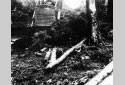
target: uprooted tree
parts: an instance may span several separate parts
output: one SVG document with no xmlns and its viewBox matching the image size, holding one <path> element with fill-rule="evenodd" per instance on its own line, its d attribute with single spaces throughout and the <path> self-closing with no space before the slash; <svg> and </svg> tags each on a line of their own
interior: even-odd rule
<svg viewBox="0 0 125 85">
<path fill-rule="evenodd" d="M 86 11 L 84 12 L 85 16 L 81 16 L 80 18 L 82 19 L 78 19 L 78 18 L 74 20 L 71 20 L 69 23 L 71 24 L 69 25 L 73 30 L 74 31 L 78 32 L 78 36 L 79 35 L 83 37 L 86 33 L 87 37 L 87 38 L 91 38 L 92 37 L 88 37 L 92 35 L 94 43 L 95 42 L 97 42 L 97 28 L 96 13 L 96 7 L 95 0 L 90 0 L 88 1 L 84 0 L 84 6 Z M 53 49 L 51 54 L 50 57 L 51 57 L 49 63 L 46 68 L 51 68 L 56 65 L 63 61 L 66 57 L 76 49 L 80 48 L 83 44 L 84 40 L 82 40 L 82 41 L 69 49 L 57 59 L 56 58 L 56 53 L 57 49 L 55 48 Z M 60 19 L 61 15 L 61 10 L 66 8 L 62 6 L 67 2 L 62 1 L 62 2 L 57 0 L 57 4 L 56 4 L 57 6 L 57 12 L 58 10 L 57 15 L 57 19 Z M 61 6 L 63 7 L 58 7 L 59 6 L 58 3 L 59 3 L 63 4 Z M 83 30 L 78 30 L 80 29 L 85 29 Z M 77 27 L 74 26 L 76 25 Z"/>
<path fill-rule="evenodd" d="M 107 3 L 106 1 L 104 5 L 100 4 L 95 4 L 95 2 L 91 2 L 91 6 L 90 3 L 86 3 L 87 9 L 87 13 L 86 13 L 79 11 L 82 13 L 77 12 L 73 13 L 70 11 L 63 13 L 60 15 L 58 15 L 62 12 L 63 12 L 62 9 L 59 9 L 59 14 L 58 13 L 56 9 L 56 11 L 58 16 L 56 21 L 49 27 L 29 26 L 21 26 L 19 23 L 18 27 L 14 26 L 12 26 L 12 37 L 17 34 L 21 36 L 19 40 L 13 39 L 11 40 L 13 41 L 12 48 L 12 62 L 12 80 L 13 84 L 29 84 L 31 83 L 40 85 L 44 83 L 44 81 L 48 85 L 49 85 L 47 82 L 54 84 L 53 82 L 60 82 L 64 83 L 61 79 L 63 75 L 65 77 L 63 81 L 67 80 L 71 85 L 84 84 L 90 85 L 94 84 L 96 85 L 97 83 L 100 85 L 104 84 L 105 85 L 102 80 L 106 81 L 109 77 L 111 80 L 112 74 L 112 63 L 108 65 L 107 64 L 112 61 L 112 41 L 109 40 L 112 39 L 112 21 L 108 22 L 111 16 L 112 15 L 109 16 L 111 9 Z M 21 12 L 25 11 L 18 8 L 13 11 L 12 10 L 13 14 L 15 11 Z M 104 1 L 102 0 L 83 0 L 86 1 Z M 94 76 L 101 70 L 103 70 L 98 74 L 100 75 Z M 97 9 L 93 9 L 96 5 Z M 107 16 L 104 15 L 108 14 L 108 19 Z M 73 80 L 72 82 L 72 78 L 76 80 Z M 90 78 L 94 77 L 92 80 Z M 71 1 L 73 0 L 69 0 L 67 1 Z M 105 8 L 106 10 L 102 9 Z M 99 6 L 101 5 L 102 7 Z M 13 22 L 12 25 L 14 24 Z M 58 85 L 60 84 L 55 84 Z"/>
<path fill-rule="evenodd" d="M 41 43 L 47 43 L 45 44 L 51 45 L 53 46 L 51 51 L 48 57 L 50 57 L 49 63 L 46 68 L 51 68 L 56 65 L 63 61 L 68 55 L 76 49 L 84 45 L 82 44 L 84 43 L 80 43 L 84 41 L 84 37 L 85 39 L 86 37 L 89 42 L 93 42 L 88 40 L 94 39 L 93 40 L 94 42 L 98 42 L 97 30 L 98 26 L 97 21 L 97 14 L 96 3 L 95 1 L 97 0 L 80 0 L 86 2 L 84 3 L 86 12 L 82 12 L 77 14 L 73 14 L 71 10 L 70 16 L 65 13 L 62 14 L 64 14 L 63 17 L 64 17 L 63 19 L 59 19 L 61 18 L 61 12 L 63 9 L 63 8 L 67 9 L 64 7 L 60 7 L 60 4 L 64 4 L 63 3 L 59 1 L 61 0 L 57 0 L 56 4 L 57 10 L 56 8 L 57 13 L 57 17 L 58 21 L 53 24 L 51 28 L 44 31 L 40 31 L 34 34 L 33 38 L 34 40 L 33 44 L 29 47 L 29 50 L 34 50 L 34 46 L 35 47 L 39 44 L 41 46 L 40 49 L 47 45 L 44 44 L 44 45 Z M 54 47 L 64 44 L 66 45 L 67 44 L 69 45 L 69 43 L 65 43 L 63 42 L 68 42 L 66 41 L 71 41 L 72 44 L 70 46 L 72 48 L 70 48 L 61 55 L 60 58 L 56 59 L 56 51 L 59 49 Z M 68 18 L 65 18 L 66 16 Z M 77 42 L 74 42 L 75 41 Z"/>
<path fill-rule="evenodd" d="M 86 9 L 87 7 L 86 11 L 86 15 L 84 12 L 85 15 L 84 16 L 82 15 L 73 20 L 72 18 L 72 20 L 67 23 L 69 23 L 69 27 L 72 28 L 73 31 L 76 31 L 73 33 L 77 33 L 78 32 L 77 36 L 78 34 L 79 36 L 80 34 L 79 39 L 81 35 L 82 37 L 80 42 L 80 39 L 78 43 L 77 41 L 77 44 L 73 46 L 66 51 L 57 59 L 56 58 L 56 54 L 57 48 L 53 48 L 50 54 L 50 58 L 51 56 L 49 63 L 46 68 L 51 68 L 56 65 L 63 61 L 66 57 L 76 49 L 81 48 L 79 47 L 84 47 L 83 43 L 84 41 L 83 36 L 86 35 L 87 37 L 87 38 L 91 39 L 92 36 L 93 42 L 98 43 L 98 35 L 99 37 L 98 33 L 97 14 L 96 4 L 96 0 L 89 0 L 86 4 Z M 106 10 L 110 11 L 109 10 L 109 8 L 111 12 L 111 8 L 106 7 L 110 5 L 111 5 L 111 2 L 110 3 L 110 4 L 109 4 L 108 0 L 106 0 L 104 5 L 105 5 Z M 57 13 L 58 17 L 56 18 L 60 19 L 60 10 L 62 9 L 58 9 L 59 11 L 58 15 Z M 80 29 L 84 29 L 85 30 L 78 30 Z M 75 29 L 75 25 L 77 26 Z M 79 29 L 77 29 L 78 27 Z M 81 24 L 83 25 L 80 25 Z M 88 33 L 85 33 L 86 32 Z"/>
</svg>

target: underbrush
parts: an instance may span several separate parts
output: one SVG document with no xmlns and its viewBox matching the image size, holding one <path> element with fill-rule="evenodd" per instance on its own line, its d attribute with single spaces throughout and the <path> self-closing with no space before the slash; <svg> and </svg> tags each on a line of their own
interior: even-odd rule
<svg viewBox="0 0 125 85">
<path fill-rule="evenodd" d="M 64 52 L 72 46 L 73 46 L 73 44 L 69 42 L 75 42 L 75 44 L 79 42 L 80 41 L 74 40 L 71 41 L 67 40 L 63 42 L 64 44 L 60 43 L 63 45 L 58 44 L 55 45 L 56 42 L 53 43 L 55 44 L 50 43 L 45 43 L 49 41 L 44 42 L 45 44 L 43 46 L 42 41 L 35 45 L 34 46 L 32 49 L 37 49 L 28 51 L 24 47 L 23 52 L 17 52 L 12 46 L 13 51 L 12 54 L 11 63 L 12 81 L 13 85 L 73 85 L 77 84 L 78 85 L 86 83 L 89 80 L 94 76 L 101 70 L 110 62 L 112 61 L 113 55 L 112 36 L 107 36 L 107 32 L 106 35 L 104 32 L 105 31 L 109 32 L 112 30 L 109 30 L 107 31 L 105 27 L 104 27 L 104 31 L 101 29 L 99 37 L 99 42 L 95 44 L 90 45 L 86 45 L 86 47 L 82 47 L 80 51 L 79 50 L 70 54 L 64 61 L 55 67 L 51 69 L 45 69 L 46 65 L 47 65 L 47 61 L 44 60 L 44 57 L 49 48 L 53 48 L 54 46 L 58 46 L 58 48 L 62 48 Z M 46 50 L 42 52 L 39 50 L 46 46 Z M 101 22 L 100 28 L 103 28 L 103 24 Z M 57 34 L 58 36 L 58 32 L 54 34 Z M 35 37 L 35 39 L 39 39 L 37 38 Z M 51 39 L 54 40 L 54 38 Z M 19 47 L 15 48 L 17 49 Z M 40 54 L 40 55 L 38 54 L 39 52 Z M 112 26 L 107 26 L 110 27 Z M 24 41 L 23 44 L 25 43 Z"/>
<path fill-rule="evenodd" d="M 97 30 L 97 34 L 98 42 L 95 43 L 92 41 L 91 34 L 87 32 L 90 31 L 91 33 L 91 29 L 88 30 L 86 25 L 87 23 L 86 18 L 82 18 L 81 16 L 73 16 L 66 18 L 63 19 L 54 23 L 51 27 L 34 27 L 30 28 L 20 27 L 12 27 L 12 37 L 19 36 L 22 38 L 14 42 L 11 46 L 11 69 L 12 85 L 83 85 L 92 78 L 98 73 L 109 63 L 113 60 L 113 28 L 112 24 L 103 20 L 98 20 L 97 24 L 98 26 Z M 48 61 L 43 59 L 45 56 L 49 49 L 51 49 L 55 47 L 59 48 L 63 50 L 62 52 L 58 51 L 57 52 L 57 58 L 70 48 L 78 43 L 85 38 L 86 39 L 83 46 L 75 51 L 74 51 L 62 62 L 56 66 L 50 69 L 45 68 L 48 63 Z M 79 24 L 83 23 L 83 25 Z"/>
</svg>

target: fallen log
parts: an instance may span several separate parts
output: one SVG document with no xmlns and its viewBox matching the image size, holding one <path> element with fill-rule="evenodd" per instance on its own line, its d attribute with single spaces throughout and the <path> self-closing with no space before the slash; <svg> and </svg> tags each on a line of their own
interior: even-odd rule
<svg viewBox="0 0 125 85">
<path fill-rule="evenodd" d="M 102 71 L 89 81 L 84 85 L 112 85 L 113 81 L 111 77 L 114 77 L 112 76 L 113 74 L 112 75 L 113 70 L 113 61 L 107 65 Z M 106 81 L 111 81 L 107 83 L 110 83 L 108 84 L 102 84 L 104 83 L 108 82 Z M 109 79 L 111 80 L 107 80 L 107 78 Z M 105 80 L 106 82 L 104 82 Z"/>
<path fill-rule="evenodd" d="M 84 44 L 82 43 L 86 40 L 82 40 L 82 41 L 71 48 L 67 50 L 63 55 L 62 53 L 62 56 L 57 59 L 56 58 L 56 52 L 57 48 L 53 48 L 53 50 L 51 54 L 51 58 L 48 65 L 47 64 L 46 69 L 51 68 L 63 61 L 68 55 L 76 49 L 81 48 L 81 46 Z"/>
<path fill-rule="evenodd" d="M 112 74 L 109 76 L 100 83 L 99 85 L 113 85 L 113 74 Z"/>
</svg>

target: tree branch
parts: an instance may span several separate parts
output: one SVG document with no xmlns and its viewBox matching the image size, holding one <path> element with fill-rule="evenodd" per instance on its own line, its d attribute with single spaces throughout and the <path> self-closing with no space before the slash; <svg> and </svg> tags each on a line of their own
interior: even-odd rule
<svg viewBox="0 0 125 85">
<path fill-rule="evenodd" d="M 49 68 L 51 68 L 63 61 L 68 55 L 76 49 L 80 48 L 85 40 L 82 40 L 82 41 L 71 48 L 66 51 L 62 56 L 57 59 L 56 58 L 56 50 L 58 49 L 54 48 L 52 53 L 50 63 L 46 66 L 47 70 Z"/>
</svg>

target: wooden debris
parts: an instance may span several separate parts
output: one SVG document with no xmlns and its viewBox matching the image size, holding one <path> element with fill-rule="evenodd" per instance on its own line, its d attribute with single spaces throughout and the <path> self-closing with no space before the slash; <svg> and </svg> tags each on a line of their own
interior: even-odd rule
<svg viewBox="0 0 125 85">
<path fill-rule="evenodd" d="M 68 55 L 76 49 L 80 48 L 85 40 L 82 40 L 82 41 L 71 48 L 66 51 L 62 56 L 57 59 L 56 58 L 56 52 L 57 48 L 53 48 L 53 50 L 51 56 L 50 63 L 45 67 L 47 68 L 51 68 L 56 65 L 63 61 Z"/>
<path fill-rule="evenodd" d="M 57 48 L 53 48 L 52 52 L 51 53 L 51 58 L 49 62 L 52 63 L 52 62 L 56 62 L 56 54 Z"/>
<path fill-rule="evenodd" d="M 43 52 L 47 49 L 46 46 L 45 48 L 43 48 L 39 51 Z"/>
<path fill-rule="evenodd" d="M 107 79 L 110 76 L 110 79 L 113 79 L 111 78 L 112 76 L 111 76 L 113 71 L 113 61 L 109 64 L 98 74 L 96 76 L 84 85 L 104 85 L 104 84 L 102 84 L 102 82 L 104 83 L 103 80 L 105 80 L 106 79 L 107 82 Z M 112 83 L 113 81 L 110 82 L 109 83 L 108 85 L 112 85 L 112 84 L 109 84 Z M 111 75 L 110 74 L 111 74 Z M 110 81 L 110 80 L 109 80 Z M 107 85 L 107 84 L 106 85 Z"/>
<path fill-rule="evenodd" d="M 44 59 L 47 60 L 48 60 L 51 55 L 51 53 L 52 49 L 49 49 L 49 51 L 47 51 Z"/>
</svg>

